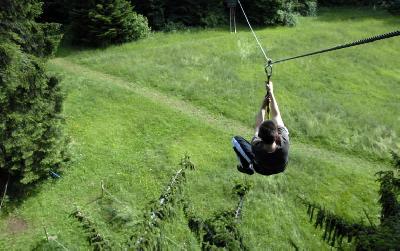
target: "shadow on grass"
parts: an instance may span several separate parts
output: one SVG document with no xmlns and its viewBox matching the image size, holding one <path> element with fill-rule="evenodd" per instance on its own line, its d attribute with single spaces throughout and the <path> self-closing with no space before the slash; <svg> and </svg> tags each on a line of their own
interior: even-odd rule
<svg viewBox="0 0 400 251">
<path fill-rule="evenodd" d="M 4 202 L 1 208 L 0 216 L 6 215 L 22 205 L 24 201 L 38 194 L 41 190 L 41 185 L 48 179 L 44 178 L 32 184 L 24 185 L 16 181 L 19 177 L 11 177 L 8 181 L 8 173 L 3 170 L 0 170 L 0 202 L 3 198 L 4 193 L 5 194 L 4 198 Z M 54 179 L 51 182 L 55 183 L 58 180 Z M 8 183 L 7 189 L 5 192 L 6 185 Z"/>
<path fill-rule="evenodd" d="M 66 31 L 55 53 L 55 57 L 61 58 L 71 56 L 69 55 L 75 54 L 81 52 L 95 50 L 96 48 L 80 46 L 74 44 L 71 35 L 68 30 Z"/>
<path fill-rule="evenodd" d="M 375 8 L 372 6 L 357 6 L 359 7 L 351 6 L 345 6 L 341 7 L 321 7 L 317 16 L 317 20 L 323 22 L 358 21 L 362 21 L 368 19 L 372 19 L 384 21 L 388 24 L 400 24 L 400 19 L 397 17 L 391 14 L 385 9 L 381 7 Z"/>
</svg>

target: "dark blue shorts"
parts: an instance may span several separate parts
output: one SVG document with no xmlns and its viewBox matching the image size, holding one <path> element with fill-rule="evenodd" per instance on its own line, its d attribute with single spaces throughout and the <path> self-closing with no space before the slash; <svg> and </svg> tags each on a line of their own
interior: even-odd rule
<svg viewBox="0 0 400 251">
<path fill-rule="evenodd" d="M 239 167 L 238 165 L 238 170 L 243 173 L 250 174 L 250 175 L 255 173 L 253 166 L 254 160 L 254 156 L 252 152 L 252 147 L 250 143 L 242 137 L 238 136 L 234 136 L 236 137 L 233 137 L 232 142 L 233 148 L 236 154 L 241 165 Z"/>
</svg>

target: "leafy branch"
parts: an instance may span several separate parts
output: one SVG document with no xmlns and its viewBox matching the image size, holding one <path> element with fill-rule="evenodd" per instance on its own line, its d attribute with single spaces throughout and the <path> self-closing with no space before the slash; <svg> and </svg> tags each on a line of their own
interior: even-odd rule
<svg viewBox="0 0 400 251">
<path fill-rule="evenodd" d="M 300 198 L 307 207 L 307 212 L 310 217 L 310 222 L 315 222 L 314 225 L 317 228 L 324 228 L 323 239 L 333 246 L 338 243 L 340 246 L 344 237 L 346 237 L 350 243 L 354 238 L 356 250 L 397 250 L 400 245 L 400 204 L 398 199 L 400 188 L 400 179 L 398 176 L 400 169 L 400 156 L 392 151 L 394 170 L 376 172 L 377 180 L 380 184 L 379 195 L 380 195 L 379 202 L 381 206 L 380 226 L 366 226 L 361 224 L 349 222 L 327 210 L 315 203 L 310 202 L 302 198 Z M 367 214 L 368 221 L 372 221 Z"/>
<path fill-rule="evenodd" d="M 103 237 L 97 230 L 94 223 L 78 208 L 77 208 L 75 212 L 71 215 L 74 216 L 80 222 L 88 237 L 87 238 L 90 244 L 93 248 L 95 251 L 104 250 L 112 250 L 110 242 Z"/>
<path fill-rule="evenodd" d="M 374 226 L 366 226 L 361 223 L 352 222 L 347 220 L 342 217 L 338 216 L 316 203 L 310 202 L 303 198 L 299 197 L 303 204 L 307 206 L 307 213 L 310 219 L 310 223 L 314 223 L 314 227 L 318 229 L 323 229 L 323 239 L 332 246 L 338 244 L 341 246 L 344 238 L 347 238 L 347 242 L 351 242 L 359 235 L 364 232 L 371 232 L 375 231 Z"/>
<path fill-rule="evenodd" d="M 144 215 L 144 219 L 141 223 L 137 225 L 137 234 L 131 236 L 128 245 L 131 248 L 137 250 L 144 250 L 160 248 L 160 241 L 162 222 L 174 215 L 174 209 L 181 201 L 180 199 L 184 185 L 186 181 L 186 171 L 195 169 L 194 165 L 190 160 L 190 156 L 186 155 L 181 159 L 180 165 L 181 169 L 178 170 L 164 190 L 164 192 L 160 195 L 159 199 L 150 203 L 150 212 Z"/>
<path fill-rule="evenodd" d="M 188 201 L 184 207 L 184 211 L 185 215 L 188 220 L 188 225 L 193 234 L 194 234 L 201 244 L 203 250 L 212 250 L 216 248 L 225 248 L 228 250 L 248 250 L 244 243 L 242 234 L 239 229 L 239 220 L 243 208 L 244 198 L 252 186 L 246 182 L 244 183 L 238 183 L 234 186 L 233 191 L 235 195 L 239 196 L 238 206 L 233 210 L 226 210 L 215 213 L 211 218 L 204 220 L 196 216 L 193 209 L 190 207 Z"/>
</svg>

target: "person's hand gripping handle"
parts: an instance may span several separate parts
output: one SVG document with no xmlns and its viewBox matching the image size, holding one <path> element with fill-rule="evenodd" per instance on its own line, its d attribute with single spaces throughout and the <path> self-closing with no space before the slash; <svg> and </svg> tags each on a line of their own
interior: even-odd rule
<svg viewBox="0 0 400 251">
<path fill-rule="evenodd" d="M 270 81 L 266 81 L 265 84 L 266 84 L 266 88 L 267 92 L 265 97 L 266 103 L 267 113 L 268 119 L 270 116 L 270 108 L 271 98 L 271 94 L 273 91 L 273 83 Z"/>
</svg>

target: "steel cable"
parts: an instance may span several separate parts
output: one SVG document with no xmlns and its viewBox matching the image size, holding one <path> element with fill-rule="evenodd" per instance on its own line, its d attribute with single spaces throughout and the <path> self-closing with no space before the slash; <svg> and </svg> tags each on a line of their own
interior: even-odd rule
<svg viewBox="0 0 400 251">
<path fill-rule="evenodd" d="M 398 36 L 400 35 L 400 31 L 394 31 L 392 32 L 387 33 L 380 35 L 374 36 L 369 38 L 358 40 L 354 42 L 349 43 L 342 45 L 336 46 L 328 49 L 324 49 L 319 51 L 303 54 L 298 56 L 290 57 L 270 62 L 272 63 L 270 64 L 275 64 L 291 60 L 309 56 L 323 53 L 332 51 L 351 47 L 364 44 L 373 42 L 393 37 Z"/>
</svg>

